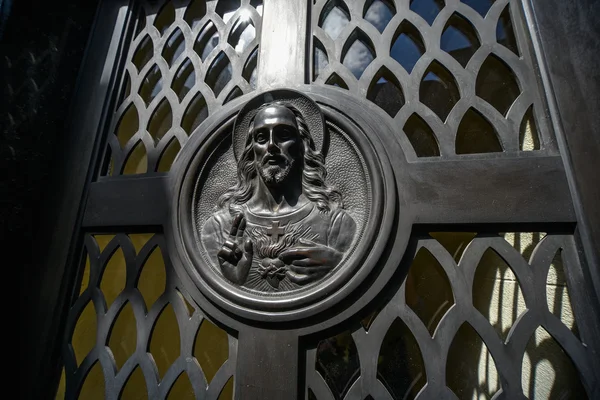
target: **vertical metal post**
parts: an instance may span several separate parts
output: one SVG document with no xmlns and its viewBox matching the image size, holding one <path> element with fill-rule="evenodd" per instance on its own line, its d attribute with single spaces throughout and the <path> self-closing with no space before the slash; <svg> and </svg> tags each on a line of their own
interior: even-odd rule
<svg viewBox="0 0 600 400">
<path fill-rule="evenodd" d="M 264 6 L 262 28 L 260 41 L 258 67 L 258 80 L 257 85 L 259 90 L 264 90 L 276 87 L 293 86 L 305 83 L 305 77 L 307 54 L 306 55 L 308 9 L 310 0 L 264 0 Z"/>
<path fill-rule="evenodd" d="M 296 399 L 298 395 L 299 353 L 299 342 L 297 332 L 274 330 L 266 330 L 255 328 L 240 332 L 238 339 L 238 355 L 236 377 L 236 399 L 245 400 L 278 399 Z"/>
</svg>

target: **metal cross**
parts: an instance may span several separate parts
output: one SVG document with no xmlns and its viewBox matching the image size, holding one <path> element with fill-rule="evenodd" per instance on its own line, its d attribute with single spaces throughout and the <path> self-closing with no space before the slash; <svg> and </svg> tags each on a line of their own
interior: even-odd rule
<svg viewBox="0 0 600 400">
<path fill-rule="evenodd" d="M 284 230 L 283 228 L 279 226 L 279 221 L 272 221 L 272 223 L 271 227 L 267 229 L 267 235 L 271 236 L 273 242 L 278 242 L 279 238 L 279 236 L 284 234 Z"/>
</svg>

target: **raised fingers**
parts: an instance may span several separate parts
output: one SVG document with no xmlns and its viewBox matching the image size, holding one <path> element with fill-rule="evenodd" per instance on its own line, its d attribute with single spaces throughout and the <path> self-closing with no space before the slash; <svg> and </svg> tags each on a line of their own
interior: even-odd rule
<svg viewBox="0 0 600 400">
<path fill-rule="evenodd" d="M 240 215 L 242 216 L 237 230 L 237 238 L 240 239 L 243 237 L 244 231 L 246 227 L 246 219 L 244 215 L 242 214 Z"/>
<path fill-rule="evenodd" d="M 234 218 L 232 222 L 232 226 L 230 232 L 230 237 L 234 238 L 237 236 L 239 228 L 241 223 L 244 218 L 244 216 L 241 212 L 234 217 Z"/>
<path fill-rule="evenodd" d="M 293 265 L 291 265 L 288 269 L 297 274 L 309 275 L 316 274 L 325 274 L 329 272 L 332 268 L 328 266 L 319 266 L 305 267 Z"/>
<path fill-rule="evenodd" d="M 279 255 L 279 259 L 280 259 L 286 263 L 290 263 L 293 260 L 307 258 L 311 257 L 312 248 L 307 248 L 298 247 L 290 249 L 284 251 Z"/>
<path fill-rule="evenodd" d="M 300 259 L 296 259 L 291 262 L 291 265 L 299 266 L 304 267 L 309 267 L 320 266 L 324 264 L 321 260 L 312 258 L 302 258 Z"/>
<path fill-rule="evenodd" d="M 232 260 L 232 259 L 234 255 L 234 250 L 225 246 L 221 248 L 217 254 L 217 256 L 226 260 Z"/>
</svg>

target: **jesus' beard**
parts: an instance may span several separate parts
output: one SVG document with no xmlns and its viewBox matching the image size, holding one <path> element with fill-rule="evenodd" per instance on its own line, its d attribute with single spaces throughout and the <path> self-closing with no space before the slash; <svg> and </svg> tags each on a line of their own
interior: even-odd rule
<svg viewBox="0 0 600 400">
<path fill-rule="evenodd" d="M 284 181 L 289 174 L 292 169 L 293 165 L 293 160 L 289 161 L 286 161 L 284 166 L 275 165 L 271 165 L 263 166 L 259 168 L 259 172 L 263 180 L 267 184 L 271 184 L 275 183 L 278 184 Z"/>
</svg>

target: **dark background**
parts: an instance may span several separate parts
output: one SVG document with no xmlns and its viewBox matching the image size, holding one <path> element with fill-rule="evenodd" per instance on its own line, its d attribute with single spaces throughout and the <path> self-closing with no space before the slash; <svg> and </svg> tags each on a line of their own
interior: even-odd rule
<svg viewBox="0 0 600 400">
<path fill-rule="evenodd" d="M 57 1 L 25 0 L 0 0 L 0 76 L 2 95 L 0 114 L 0 216 L 2 252 L 1 264 L 10 276 L 5 278 L 5 289 L 13 295 L 10 305 L 19 302 L 19 326 L 11 325 L 6 327 L 20 338 L 21 345 L 15 355 L 20 366 L 22 390 L 35 385 L 36 379 L 27 375 L 30 360 L 39 356 L 31 353 L 30 338 L 41 333 L 36 331 L 34 312 L 40 299 L 30 294 L 38 285 L 52 231 L 47 226 L 56 197 L 62 195 L 56 191 L 55 171 L 60 167 L 64 151 L 70 139 L 67 134 L 71 102 L 98 4 L 98 0 L 61 0 Z"/>
</svg>

